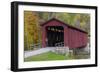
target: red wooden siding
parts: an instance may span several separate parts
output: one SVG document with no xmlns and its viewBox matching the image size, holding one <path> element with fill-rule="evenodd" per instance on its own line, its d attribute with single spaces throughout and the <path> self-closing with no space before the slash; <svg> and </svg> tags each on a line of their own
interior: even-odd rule
<svg viewBox="0 0 100 73">
<path fill-rule="evenodd" d="M 70 48 L 75 48 L 82 47 L 87 45 L 87 34 L 85 33 L 72 28 L 68 28 L 68 37 L 69 41 L 68 39 L 68 44 Z"/>
</svg>

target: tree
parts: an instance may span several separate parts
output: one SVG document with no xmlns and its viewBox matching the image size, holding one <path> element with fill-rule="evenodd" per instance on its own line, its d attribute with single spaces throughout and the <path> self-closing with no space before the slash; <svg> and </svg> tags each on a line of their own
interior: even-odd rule
<svg viewBox="0 0 100 73">
<path fill-rule="evenodd" d="M 38 34 L 38 17 L 36 13 L 31 11 L 24 11 L 24 46 L 25 50 L 31 50 L 30 47 L 31 44 L 35 44 L 39 42 L 39 41 L 38 37 L 39 39 Z"/>
</svg>

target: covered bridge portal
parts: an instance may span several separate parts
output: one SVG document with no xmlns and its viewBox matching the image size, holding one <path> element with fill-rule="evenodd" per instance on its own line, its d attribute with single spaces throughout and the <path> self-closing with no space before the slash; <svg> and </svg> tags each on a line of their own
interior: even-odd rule
<svg viewBox="0 0 100 73">
<path fill-rule="evenodd" d="M 60 43 L 60 46 L 66 46 L 70 48 L 77 48 L 86 46 L 87 44 L 88 37 L 86 32 L 77 28 L 70 26 L 69 25 L 62 22 L 61 21 L 54 18 L 46 22 L 41 25 L 42 27 L 42 47 L 52 47 L 59 46 Z"/>
</svg>

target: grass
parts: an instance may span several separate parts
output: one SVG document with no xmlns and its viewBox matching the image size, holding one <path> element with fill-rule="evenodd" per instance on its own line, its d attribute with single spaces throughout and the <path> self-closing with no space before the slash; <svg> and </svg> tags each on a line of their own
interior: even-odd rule
<svg viewBox="0 0 100 73">
<path fill-rule="evenodd" d="M 29 57 L 24 59 L 25 62 L 32 61 L 44 61 L 57 60 L 64 60 L 73 59 L 75 58 L 71 56 L 67 56 L 58 54 L 52 52 L 49 52 L 45 53 L 33 56 Z"/>
</svg>

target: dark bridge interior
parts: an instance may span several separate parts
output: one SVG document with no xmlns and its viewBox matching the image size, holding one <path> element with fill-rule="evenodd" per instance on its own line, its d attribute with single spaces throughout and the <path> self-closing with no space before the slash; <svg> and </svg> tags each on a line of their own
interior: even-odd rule
<svg viewBox="0 0 100 73">
<path fill-rule="evenodd" d="M 49 26 L 46 28 L 47 34 L 47 38 L 46 43 L 48 47 L 62 46 L 64 46 L 64 28 L 61 26 Z M 61 45 L 61 43 L 62 43 L 62 44 Z"/>
</svg>

